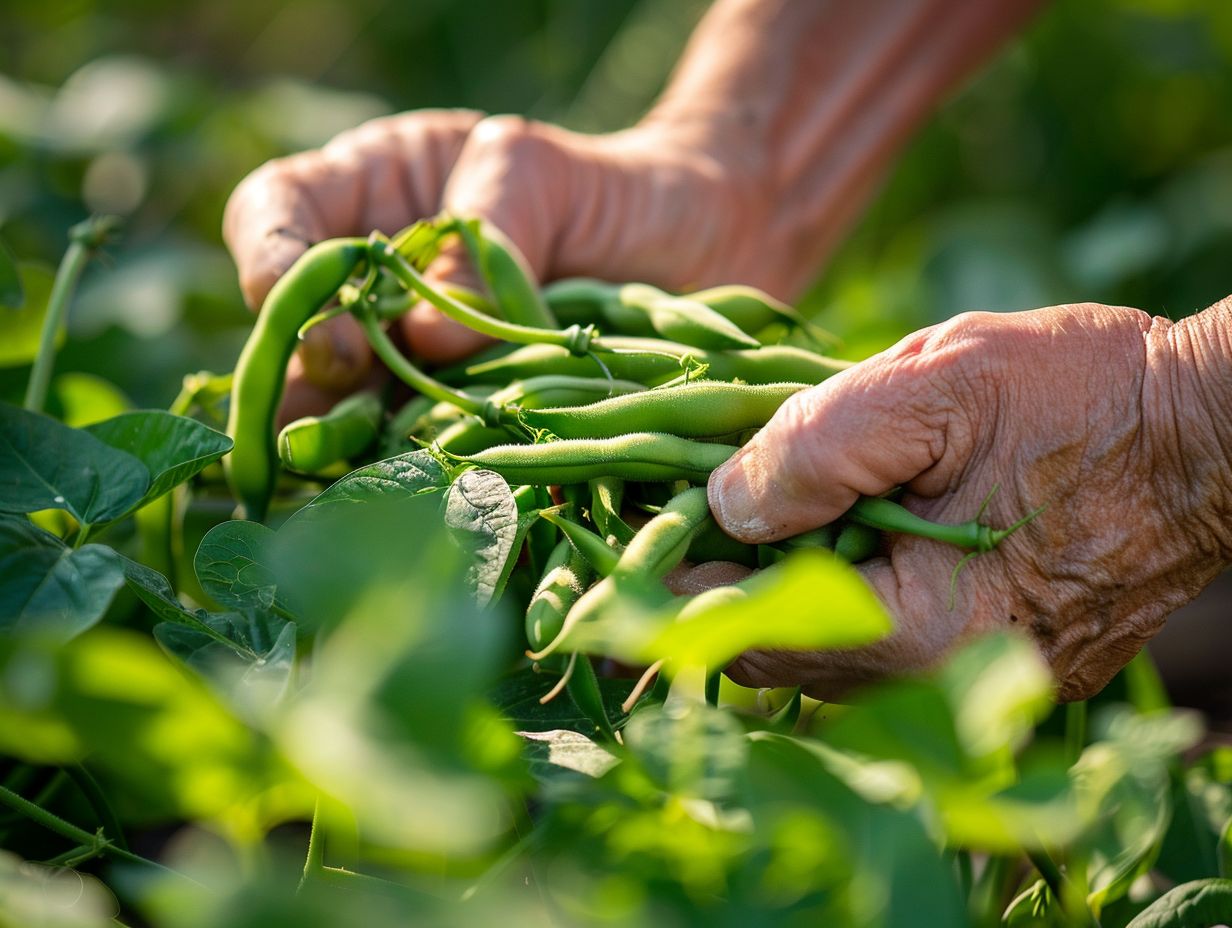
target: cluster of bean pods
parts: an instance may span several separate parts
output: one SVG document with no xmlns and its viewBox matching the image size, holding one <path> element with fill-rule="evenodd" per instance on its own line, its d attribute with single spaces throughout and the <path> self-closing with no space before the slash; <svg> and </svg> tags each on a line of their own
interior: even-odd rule
<svg viewBox="0 0 1232 928">
<path fill-rule="evenodd" d="M 555 658 L 570 629 L 600 613 L 626 583 L 655 583 L 682 565 L 722 561 L 750 569 L 766 568 L 799 547 L 824 547 L 853 564 L 876 555 L 885 531 L 930 537 L 976 554 L 989 551 L 1018 526 L 996 531 L 976 518 L 959 525 L 926 522 L 888 498 L 862 498 L 838 523 L 771 546 L 746 546 L 721 533 L 711 517 L 704 488 L 709 476 L 790 397 L 849 366 L 818 352 L 830 337 L 790 307 L 752 287 L 730 285 L 676 295 L 648 285 L 571 278 L 536 287 L 516 246 L 487 223 L 444 216 L 417 224 L 392 239 L 382 236 L 329 240 L 309 249 L 271 291 L 236 368 L 229 426 L 235 445 L 226 467 L 246 518 L 263 519 L 282 469 L 315 477 L 343 473 L 348 464 L 428 446 L 452 467 L 495 470 L 515 489 L 520 508 L 541 516 L 538 530 L 528 535 L 525 562 L 535 581 L 524 616 L 529 655 L 538 661 Z M 356 393 L 322 416 L 295 421 L 275 436 L 273 425 L 288 362 L 305 327 L 339 312 L 354 313 L 382 362 L 414 395 L 394 410 L 375 392 Z M 456 366 L 428 373 L 404 354 L 386 330 L 388 322 L 420 300 L 494 340 L 492 348 Z M 464 245 L 485 289 L 481 293 L 431 285 L 422 273 L 451 235 Z M 596 700 L 592 665 L 572 654 L 562 675 L 580 708 Z M 811 347 L 776 343 L 792 332 Z"/>
</svg>

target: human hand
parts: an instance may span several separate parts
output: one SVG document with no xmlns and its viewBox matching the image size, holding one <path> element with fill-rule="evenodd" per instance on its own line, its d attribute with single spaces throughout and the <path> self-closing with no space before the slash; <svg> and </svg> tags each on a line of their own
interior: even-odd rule
<svg viewBox="0 0 1232 928">
<path fill-rule="evenodd" d="M 710 480 L 710 501 L 717 520 L 728 533 L 750 544 L 783 538 L 834 520 L 861 495 L 877 495 L 902 484 L 905 506 L 933 521 L 966 522 L 997 485 L 986 520 L 998 528 L 1045 504 L 1048 510 L 990 552 L 974 559 L 960 577 L 952 610 L 948 579 L 962 552 L 930 540 L 892 535 L 884 555 L 860 567 L 897 622 L 894 634 L 874 646 L 843 652 L 745 654 L 728 671 L 735 680 L 750 685 L 800 685 L 822 699 L 878 677 L 928 667 L 967 635 L 998 628 L 1018 628 L 1032 636 L 1056 672 L 1060 699 L 1084 698 L 1099 690 L 1161 627 L 1168 614 L 1197 594 L 1232 558 L 1228 398 L 1203 377 L 1204 363 L 1225 337 L 1203 338 L 1197 319 L 1175 326 L 1130 309 L 1084 304 L 1007 315 L 969 314 L 911 335 L 893 348 L 789 400 L 767 426 Z"/>
<path fill-rule="evenodd" d="M 273 161 L 254 172 L 238 187 L 227 206 L 224 234 L 239 268 L 242 289 L 249 304 L 257 307 L 276 280 L 309 245 L 326 238 L 380 230 L 388 233 L 441 210 L 488 219 L 517 243 L 538 279 L 585 275 L 620 281 L 638 280 L 680 290 L 739 280 L 785 296 L 803 284 L 800 262 L 785 248 L 776 248 L 769 203 L 758 194 L 751 170 L 729 164 L 676 137 L 671 124 L 656 122 L 613 135 L 588 136 L 514 117 L 489 117 L 470 111 L 422 111 L 376 120 L 340 136 L 321 149 Z M 313 329 L 290 369 L 281 419 L 321 411 L 373 375 L 370 350 L 354 319 L 345 315 Z M 401 318 L 401 335 L 411 352 L 428 361 L 445 362 L 463 357 L 485 344 L 483 337 L 444 318 L 431 305 L 419 304 Z M 469 283 L 464 252 L 450 249 L 433 262 L 430 278 Z"/>
</svg>

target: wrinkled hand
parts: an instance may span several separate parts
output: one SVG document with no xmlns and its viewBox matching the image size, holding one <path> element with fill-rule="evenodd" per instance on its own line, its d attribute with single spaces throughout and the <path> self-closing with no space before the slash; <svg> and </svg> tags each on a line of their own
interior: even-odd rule
<svg viewBox="0 0 1232 928">
<path fill-rule="evenodd" d="M 245 299 L 256 308 L 276 280 L 309 245 L 328 237 L 365 234 L 374 229 L 390 233 L 442 209 L 490 220 L 518 244 L 539 280 L 584 274 L 617 281 L 641 281 L 678 289 L 732 282 L 752 283 L 778 295 L 790 296 L 808 274 L 787 240 L 776 244 L 775 224 L 756 185 L 757 165 L 727 164 L 674 137 L 671 125 L 646 125 L 613 135 L 587 136 L 514 117 L 488 117 L 472 111 L 421 111 L 373 121 L 339 136 L 321 149 L 273 161 L 254 172 L 236 189 L 227 206 L 223 232 L 237 264 Z M 323 409 L 371 375 L 371 355 L 357 325 L 344 316 L 314 330 L 290 372 L 283 417 Z M 483 346 L 484 338 L 440 316 L 433 307 L 422 303 L 404 316 L 401 334 L 412 353 L 432 362 L 453 361 Z M 434 262 L 430 277 L 468 283 L 464 255 L 455 250 Z"/>
<path fill-rule="evenodd" d="M 899 484 L 908 490 L 903 504 L 930 520 L 960 522 L 972 518 L 984 497 L 998 485 L 985 520 L 999 528 L 1046 503 L 1046 511 L 994 550 L 973 560 L 959 577 L 954 609 L 949 608 L 949 576 L 962 552 L 930 540 L 892 535 L 884 555 L 861 568 L 897 622 L 893 636 L 866 649 L 812 654 L 769 652 L 744 655 L 728 672 L 746 685 L 801 685 L 822 699 L 874 678 L 930 666 L 966 635 L 997 628 L 1018 628 L 1031 635 L 1055 670 L 1061 699 L 1083 698 L 1098 690 L 1160 629 L 1167 615 L 1192 597 L 1232 559 L 1227 453 L 1215 424 L 1227 415 L 1213 406 L 1193 363 L 1202 346 L 1180 327 L 1133 310 L 1088 304 L 1004 315 L 969 314 L 910 336 L 893 348 L 791 399 L 751 442 L 710 480 L 710 500 L 717 519 L 727 532 L 748 543 L 783 538 L 835 519 L 861 494 L 878 495 Z"/>
</svg>

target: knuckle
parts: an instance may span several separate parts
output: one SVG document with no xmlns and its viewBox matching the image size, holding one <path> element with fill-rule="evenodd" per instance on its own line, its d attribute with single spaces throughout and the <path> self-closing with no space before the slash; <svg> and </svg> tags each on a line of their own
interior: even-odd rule
<svg viewBox="0 0 1232 928">
<path fill-rule="evenodd" d="M 498 115 L 487 117 L 476 124 L 470 135 L 471 144 L 477 149 L 486 152 L 499 152 L 512 154 L 535 153 L 542 151 L 548 143 L 545 137 L 535 123 L 523 117 L 514 115 Z"/>
</svg>

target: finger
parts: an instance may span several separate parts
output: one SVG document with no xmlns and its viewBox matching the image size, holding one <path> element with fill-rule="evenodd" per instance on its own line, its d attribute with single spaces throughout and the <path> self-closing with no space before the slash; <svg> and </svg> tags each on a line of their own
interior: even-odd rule
<svg viewBox="0 0 1232 928">
<path fill-rule="evenodd" d="M 696 595 L 716 587 L 731 585 L 749 577 L 754 572 L 749 567 L 729 561 L 713 561 L 695 565 L 681 564 L 664 576 L 663 581 L 669 592 L 675 595 Z"/>
<path fill-rule="evenodd" d="M 541 282 L 547 273 L 553 243 L 567 218 L 570 160 L 562 146 L 563 132 L 513 116 L 485 118 L 469 135 L 443 192 L 443 208 L 457 216 L 481 218 L 503 231 L 526 256 L 531 274 Z M 426 360 L 441 363 L 458 360 L 489 344 L 491 340 L 447 319 L 428 303 L 419 303 L 404 317 L 403 334 L 412 351 Z M 427 276 L 431 282 L 456 284 L 478 289 L 482 288 L 461 244 L 452 241 L 434 262 Z"/>
<path fill-rule="evenodd" d="M 569 141 L 573 137 L 559 129 L 509 115 L 487 118 L 471 131 L 445 186 L 443 207 L 454 215 L 481 218 L 496 226 L 517 245 L 527 260 L 532 275 L 543 281 L 550 270 L 553 246 L 569 215 L 572 173 L 578 169 L 581 159 L 572 153 Z"/>
<path fill-rule="evenodd" d="M 939 331 L 927 330 L 913 335 L 894 348 L 789 399 L 762 430 L 709 479 L 709 499 L 717 521 L 728 534 L 747 543 L 762 543 L 787 537 L 835 520 L 862 495 L 878 495 L 902 484 L 923 495 L 935 495 L 949 483 L 955 468 L 969 453 L 969 433 L 957 398 L 962 378 L 957 368 L 964 353 L 946 344 Z M 944 458 L 950 466 L 938 468 Z"/>
<path fill-rule="evenodd" d="M 321 149 L 271 161 L 248 176 L 231 195 L 224 214 L 224 237 L 236 262 L 245 299 L 252 308 L 260 305 L 271 286 L 307 247 L 326 238 L 362 234 L 377 229 L 390 234 L 415 219 L 438 212 L 446 178 L 471 129 L 483 116 L 467 110 L 421 111 L 374 120 L 337 137 Z"/>
<path fill-rule="evenodd" d="M 280 429 L 290 422 L 303 417 L 323 415 L 344 398 L 359 389 L 379 389 L 388 378 L 387 372 L 378 365 L 373 365 L 364 378 L 344 388 L 334 388 L 317 383 L 307 377 L 302 361 L 296 353 L 289 364 L 283 394 L 276 417 L 276 429 Z"/>
<path fill-rule="evenodd" d="M 403 338 L 411 354 L 431 363 L 442 364 L 455 362 L 475 353 L 492 342 L 491 338 L 446 317 L 435 307 L 424 301 L 418 301 L 399 321 Z M 444 284 L 455 284 L 479 291 L 483 289 L 459 245 L 451 244 L 434 260 L 425 277 L 428 283 L 438 287 Z"/>
<path fill-rule="evenodd" d="M 365 335 L 355 318 L 347 313 L 314 326 L 307 331 L 297 350 L 297 354 L 303 378 L 314 385 L 336 392 L 350 392 L 368 377 L 373 365 L 373 353 Z"/>
</svg>

